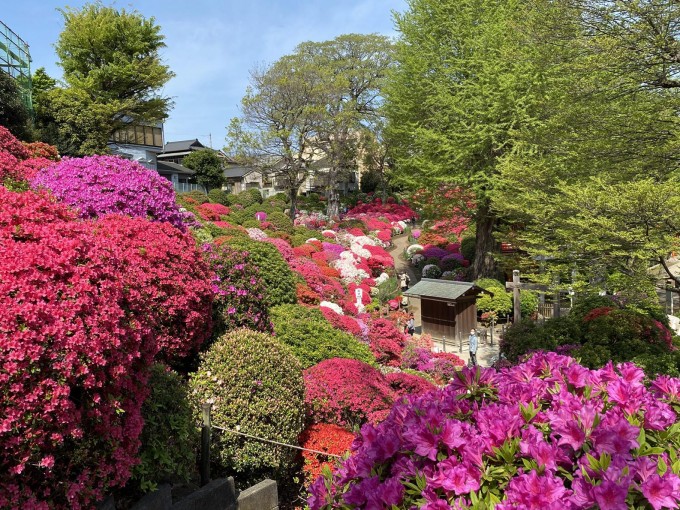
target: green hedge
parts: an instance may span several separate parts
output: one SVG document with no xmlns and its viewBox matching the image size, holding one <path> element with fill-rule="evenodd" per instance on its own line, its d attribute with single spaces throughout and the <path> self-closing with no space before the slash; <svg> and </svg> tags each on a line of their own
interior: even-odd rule
<svg viewBox="0 0 680 510">
<path fill-rule="evenodd" d="M 290 347 L 301 362 L 304 368 L 310 367 L 324 360 L 334 358 L 350 358 L 360 360 L 370 364 L 375 364 L 375 358 L 367 345 L 361 343 L 353 336 L 333 327 L 318 309 L 307 308 L 300 305 L 282 305 L 270 309 L 270 317 L 274 326 L 275 337 Z"/>
</svg>

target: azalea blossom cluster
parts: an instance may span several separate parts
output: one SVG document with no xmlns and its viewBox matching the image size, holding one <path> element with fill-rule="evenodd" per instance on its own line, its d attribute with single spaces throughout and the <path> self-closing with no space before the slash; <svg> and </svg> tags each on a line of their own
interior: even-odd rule
<svg viewBox="0 0 680 510">
<path fill-rule="evenodd" d="M 76 214 L 45 192 L 12 193 L 0 186 L 0 244 L 4 249 L 0 262 L 0 325 L 0 395 L 0 508 L 90 508 L 110 487 L 124 485 L 136 463 L 142 426 L 141 407 L 147 394 L 146 381 L 149 367 L 155 355 L 172 361 L 194 351 L 210 335 L 212 298 L 208 268 L 190 236 L 167 224 L 113 214 L 97 220 L 78 220 Z"/>
<path fill-rule="evenodd" d="M 328 222 L 328 217 L 322 213 L 316 212 L 306 213 L 308 212 L 300 212 L 296 214 L 294 222 L 294 226 L 301 226 L 305 227 L 309 229 L 317 229 L 322 228 L 326 226 Z"/>
<path fill-rule="evenodd" d="M 56 148 L 52 146 L 41 142 L 27 143 L 23 143 L 13 136 L 9 130 L 0 125 L 0 184 L 7 179 L 18 181 L 23 181 L 30 180 L 35 174 L 39 170 L 55 163 L 59 158 Z"/>
<path fill-rule="evenodd" d="M 65 158 L 60 162 L 39 171 L 31 181 L 31 186 L 35 189 L 45 188 L 62 202 L 74 208 L 82 218 L 95 218 L 108 214 L 121 214 L 161 222 L 167 222 L 184 231 L 183 217 L 175 201 L 175 195 L 172 183 L 155 172 L 144 167 L 138 163 L 115 156 L 91 156 L 83 158 Z"/>
<path fill-rule="evenodd" d="M 520 365 L 500 370 L 475 368 L 460 370 L 446 388 L 398 402 L 383 423 L 364 425 L 352 446 L 352 454 L 331 476 L 319 478 L 310 489 L 309 507 L 313 510 L 347 507 L 352 508 L 467 508 L 481 504 L 503 510 L 537 508 L 574 510 L 578 509 L 677 508 L 680 501 L 680 427 L 677 420 L 680 409 L 680 380 L 663 375 L 645 386 L 643 370 L 630 363 L 590 371 L 571 358 L 553 353 L 539 353 Z"/>
<path fill-rule="evenodd" d="M 357 219 L 361 220 L 371 218 L 383 218 L 389 222 L 408 221 L 418 216 L 405 201 L 400 204 L 393 200 L 389 200 L 384 203 L 381 198 L 375 198 L 371 203 L 364 203 L 358 202 L 356 206 L 346 212 L 345 219 Z"/>
</svg>

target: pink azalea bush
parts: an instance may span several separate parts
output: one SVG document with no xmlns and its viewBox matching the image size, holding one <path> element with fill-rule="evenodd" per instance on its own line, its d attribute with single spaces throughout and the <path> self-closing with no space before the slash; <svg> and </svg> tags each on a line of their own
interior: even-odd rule
<svg viewBox="0 0 680 510">
<path fill-rule="evenodd" d="M 52 192 L 59 200 L 76 209 L 81 218 L 94 218 L 109 214 L 120 214 L 148 219 L 152 221 L 167 222 L 183 230 L 183 218 L 175 201 L 175 195 L 172 183 L 154 171 L 147 169 L 138 163 L 114 156 L 91 156 L 83 158 L 65 158 L 60 162 L 39 171 L 31 181 L 33 189 L 44 188 Z"/>
<path fill-rule="evenodd" d="M 399 204 L 392 202 L 383 204 L 381 198 L 377 198 L 372 202 L 367 204 L 359 203 L 353 208 L 349 210 L 345 216 L 345 219 L 358 219 L 370 221 L 373 217 L 375 222 L 377 218 L 383 218 L 390 222 L 405 220 L 409 220 L 417 215 L 410 206 L 405 203 Z M 382 228 L 378 227 L 374 230 L 379 230 Z M 376 222 L 371 225 L 377 225 Z"/>
<path fill-rule="evenodd" d="M 542 353 L 515 367 L 501 369 L 462 369 L 448 387 L 396 404 L 386 420 L 377 425 L 364 425 L 352 446 L 352 454 L 333 475 L 319 478 L 310 489 L 309 507 L 313 510 L 347 507 L 354 508 L 442 509 L 447 508 L 494 507 L 499 510 L 526 509 L 575 509 L 677 508 L 680 501 L 680 428 L 677 414 L 680 410 L 680 380 L 662 376 L 646 385 L 643 371 L 629 363 L 589 371 L 573 359 L 553 353 Z"/>
</svg>

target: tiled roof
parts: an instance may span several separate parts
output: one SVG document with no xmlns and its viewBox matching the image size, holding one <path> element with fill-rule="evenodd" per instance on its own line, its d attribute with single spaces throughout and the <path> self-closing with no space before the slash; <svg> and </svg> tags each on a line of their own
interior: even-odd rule
<svg viewBox="0 0 680 510">
<path fill-rule="evenodd" d="M 205 147 L 196 139 L 191 140 L 187 140 L 170 142 L 166 143 L 163 149 L 163 153 L 167 153 L 184 152 L 192 150 L 192 147 L 199 149 Z"/>
<path fill-rule="evenodd" d="M 166 172 L 176 173 L 186 175 L 194 175 L 195 173 L 194 171 L 177 163 L 165 162 L 158 160 L 157 164 L 157 168 L 159 173 Z"/>
<path fill-rule="evenodd" d="M 423 279 L 411 288 L 404 292 L 405 296 L 416 297 L 426 297 L 445 300 L 454 300 L 471 291 L 480 292 L 484 290 L 469 282 L 461 282 L 423 278 Z"/>
</svg>

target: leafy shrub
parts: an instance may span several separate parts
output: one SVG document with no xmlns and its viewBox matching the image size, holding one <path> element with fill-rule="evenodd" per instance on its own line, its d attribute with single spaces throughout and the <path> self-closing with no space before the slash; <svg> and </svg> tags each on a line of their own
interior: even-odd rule
<svg viewBox="0 0 680 510">
<path fill-rule="evenodd" d="M 291 304 L 296 302 L 296 278 L 274 245 L 268 243 L 255 241 L 245 238 L 232 237 L 227 244 L 235 249 L 248 252 L 250 262 L 260 268 L 260 276 L 264 282 L 266 289 L 265 302 L 268 307 L 284 304 Z"/>
<path fill-rule="evenodd" d="M 473 261 L 475 257 L 476 249 L 476 240 L 474 236 L 468 237 L 463 237 L 460 244 L 460 252 L 466 260 Z"/>
<path fill-rule="evenodd" d="M 303 432 L 299 439 L 300 444 L 303 448 L 341 456 L 348 451 L 354 439 L 354 434 L 341 427 L 331 424 L 318 423 L 309 425 Z M 319 477 L 325 467 L 332 469 L 335 464 L 330 458 L 310 451 L 303 451 L 302 454 L 304 461 L 305 484 L 308 485 Z"/>
<path fill-rule="evenodd" d="M 283 213 L 278 211 L 274 211 L 268 216 L 267 221 L 277 230 L 293 233 L 293 223 L 289 216 Z M 317 235 L 319 233 L 314 233 Z"/>
<path fill-rule="evenodd" d="M 648 355 L 661 355 L 670 351 L 673 347 L 670 332 L 660 323 L 637 311 L 624 309 L 615 309 L 605 315 L 601 315 L 583 323 L 583 335 L 584 347 L 574 353 L 575 357 L 580 357 L 583 364 L 590 367 L 597 367 L 602 366 L 603 356 L 605 362 L 611 360 L 615 362 L 628 361 L 637 356 Z M 591 349 L 598 347 L 597 355 L 593 355 Z"/>
<path fill-rule="evenodd" d="M 677 426 L 677 413 L 680 408 L 680 380 L 660 376 L 648 388 L 642 384 L 645 374 L 631 364 L 591 371 L 577 364 L 573 359 L 547 352 L 520 365 L 497 372 L 492 369 L 463 369 L 448 387 L 405 402 L 399 400 L 387 419 L 376 426 L 366 425 L 353 444 L 351 455 L 334 474 L 319 478 L 310 488 L 309 506 L 311 510 L 338 508 L 434 508 L 470 507 L 470 500 L 479 502 L 474 507 L 506 509 L 521 508 L 674 508 L 680 501 L 680 465 L 678 459 L 680 432 Z"/>
<path fill-rule="evenodd" d="M 175 195 L 172 183 L 154 171 L 147 169 L 138 163 L 114 156 L 92 156 L 83 158 L 67 158 L 38 172 L 31 182 L 32 188 L 47 188 L 60 200 L 76 209 L 82 218 L 94 218 L 109 214 L 120 214 L 163 222 L 168 222 L 176 227 L 184 229 L 183 219 L 175 200 Z"/>
<path fill-rule="evenodd" d="M 298 438 L 303 429 L 304 415 L 304 390 L 301 365 L 288 348 L 269 335 L 243 329 L 228 333 L 211 346 L 203 355 L 198 371 L 190 376 L 190 398 L 198 414 L 204 402 L 212 402 L 212 419 L 215 426 L 230 429 L 238 429 L 245 433 L 289 444 L 297 444 Z M 296 453 L 292 449 L 248 439 L 230 433 L 223 432 L 213 435 L 212 457 L 219 466 L 218 474 L 234 474 L 241 484 L 248 486 L 268 476 L 274 477 L 293 463 Z"/>
<path fill-rule="evenodd" d="M 365 421 L 377 422 L 385 418 L 394 401 L 395 395 L 385 377 L 375 368 L 359 360 L 334 358 L 322 362 L 304 371 L 305 391 L 305 400 L 308 414 L 313 422 L 331 423 L 357 430 Z"/>
<path fill-rule="evenodd" d="M 260 191 L 256 189 L 250 189 L 241 192 L 235 195 L 230 195 L 230 200 L 231 204 L 239 204 L 245 208 L 246 208 L 254 204 L 260 204 L 263 200 Z"/>
<path fill-rule="evenodd" d="M 309 229 L 305 227 L 296 226 L 293 230 L 293 233 L 291 237 L 291 245 L 294 247 L 300 246 L 305 244 L 308 239 L 313 238 L 318 238 L 320 235 L 318 231 Z"/>
<path fill-rule="evenodd" d="M 503 283 L 494 279 L 485 278 L 475 281 L 476 285 L 490 292 L 481 294 L 477 300 L 477 310 L 480 312 L 494 312 L 499 316 L 510 314 L 512 311 L 512 298 L 511 294 L 507 292 Z"/>
<path fill-rule="evenodd" d="M 268 312 L 266 296 L 267 289 L 260 275 L 260 268 L 250 261 L 250 254 L 223 244 L 209 247 L 206 252 L 206 257 L 214 274 L 212 283 L 215 296 L 213 307 L 214 329 L 213 338 L 221 337 L 225 332 L 242 328 L 268 333 L 273 331 Z"/>
<path fill-rule="evenodd" d="M 327 359 L 339 357 L 356 359 L 369 363 L 373 363 L 375 359 L 367 346 L 359 342 L 356 338 L 333 327 L 318 309 L 312 309 L 299 305 L 280 305 L 271 309 L 270 314 L 274 327 L 275 334 L 277 339 L 290 347 L 302 364 L 304 369 Z"/>
<path fill-rule="evenodd" d="M 676 350 L 669 353 L 657 354 L 646 354 L 634 357 L 632 360 L 635 364 L 643 368 L 648 377 L 653 377 L 664 374 L 676 378 L 680 378 L 680 350 Z"/>
<path fill-rule="evenodd" d="M 226 206 L 230 206 L 229 193 L 223 190 L 216 188 L 209 190 L 207 195 L 210 201 L 210 202 L 220 204 Z"/>
<path fill-rule="evenodd" d="M 401 397 L 409 395 L 421 395 L 437 388 L 436 386 L 429 381 L 420 376 L 403 372 L 394 372 L 386 374 L 387 381 L 397 397 Z"/>
<path fill-rule="evenodd" d="M 567 316 L 549 320 L 542 324 L 527 320 L 512 325 L 506 330 L 505 335 L 500 344 L 500 351 L 510 362 L 517 362 L 523 355 L 536 350 L 554 351 L 558 346 L 581 343 L 581 331 L 578 324 L 571 317 Z"/>
<path fill-rule="evenodd" d="M 262 193 L 257 189 L 249 189 L 244 192 L 250 194 L 253 199 L 256 203 L 262 204 L 263 200 Z"/>
<path fill-rule="evenodd" d="M 531 317 L 538 309 L 539 298 L 536 292 L 527 290 L 520 290 L 520 306 L 521 316 L 527 318 Z"/>
<path fill-rule="evenodd" d="M 205 193 L 201 191 L 197 190 L 192 190 L 192 191 L 180 193 L 180 197 L 183 199 L 189 199 L 195 201 L 198 205 L 206 203 L 210 201 L 209 196 Z M 223 205 L 229 205 L 228 203 Z"/>
<path fill-rule="evenodd" d="M 422 270 L 422 277 L 425 278 L 437 279 L 441 277 L 442 271 L 437 265 L 433 264 L 426 264 Z"/>
<path fill-rule="evenodd" d="M 581 322 L 587 314 L 596 308 L 619 308 L 618 304 L 613 300 L 611 296 L 606 296 L 592 295 L 590 296 L 579 296 L 570 310 L 569 315 L 575 322 Z"/>
<path fill-rule="evenodd" d="M 0 508 L 56 508 L 91 507 L 111 487 L 124 485 L 135 463 L 142 425 L 141 406 L 146 396 L 147 370 L 156 351 L 152 324 L 147 320 L 148 308 L 131 306 L 129 298 L 137 289 L 128 290 L 123 276 L 127 268 L 123 246 L 98 233 L 96 226 L 88 222 L 72 221 L 73 214 L 42 193 L 10 193 L 0 186 L 0 295 L 3 299 L 0 312 L 0 413 Z"/>
<path fill-rule="evenodd" d="M 189 402 L 185 383 L 180 376 L 162 364 L 155 364 L 152 368 L 148 384 L 150 393 L 142 408 L 144 426 L 141 437 L 140 462 L 133 470 L 132 480 L 143 492 L 154 491 L 159 483 L 180 481 L 186 484 L 196 471 L 196 450 L 198 443 L 198 431 L 195 425 L 192 408 Z"/>
</svg>

